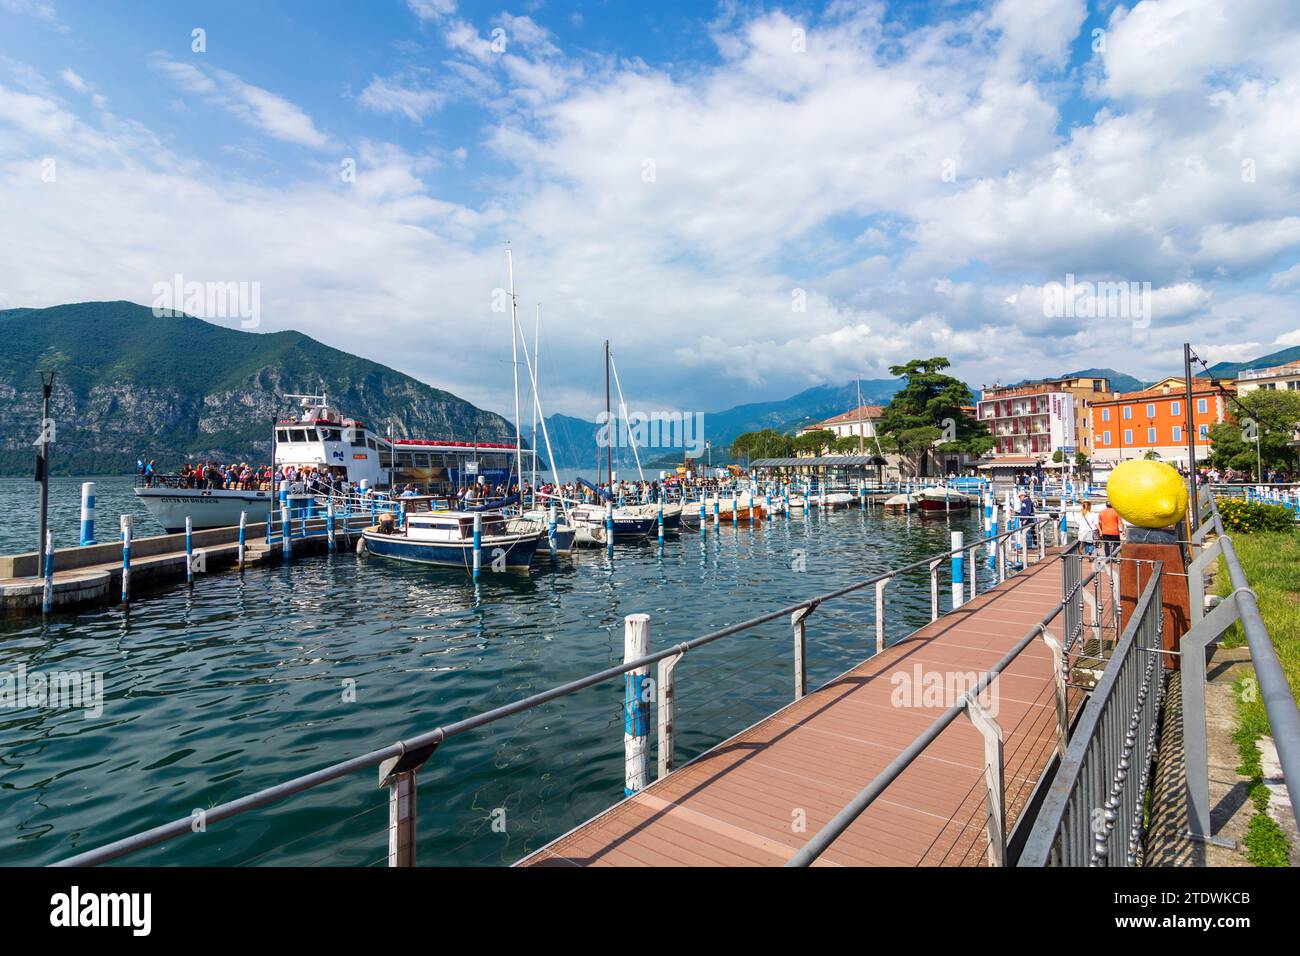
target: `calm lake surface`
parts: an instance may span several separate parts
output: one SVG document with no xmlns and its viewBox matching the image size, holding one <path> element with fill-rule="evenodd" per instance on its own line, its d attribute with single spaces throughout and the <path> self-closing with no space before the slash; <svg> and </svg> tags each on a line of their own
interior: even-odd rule
<svg viewBox="0 0 1300 956">
<path fill-rule="evenodd" d="M 853 509 L 735 528 L 638 545 L 537 564 L 531 576 L 486 574 L 477 586 L 458 570 L 424 569 L 342 551 L 275 567 L 200 577 L 193 588 L 174 586 L 135 601 L 129 612 L 111 605 L 52 617 L 0 620 L 0 672 L 90 671 L 103 676 L 103 714 L 71 709 L 0 707 L 0 864 L 44 864 L 588 674 L 623 660 L 623 615 L 650 613 L 654 648 L 665 646 L 945 550 L 952 530 L 978 535 L 977 517 L 926 519 Z M 419 773 L 418 861 L 423 864 L 508 864 L 620 799 L 623 785 L 622 681 L 616 679 L 445 743 Z M 371 769 L 128 858 L 133 864 L 270 864 L 383 865 L 386 861 L 387 795 Z M 778 621 L 691 652 L 678 666 L 677 761 L 691 758 L 790 701 L 793 688 L 790 627 Z M 822 684 L 869 655 L 874 646 L 874 589 L 819 606 L 808 624 L 810 682 Z M 0 480 L 4 553 L 29 549 L 36 537 L 34 482 Z M 929 619 L 928 575 L 923 571 L 896 580 L 887 591 L 889 637 L 898 638 Z M 75 543 L 81 479 L 55 479 L 51 485 L 52 526 L 59 541 Z M 129 479 L 99 479 L 100 523 L 109 530 L 126 509 L 140 516 L 138 535 L 155 526 L 131 499 Z"/>
</svg>

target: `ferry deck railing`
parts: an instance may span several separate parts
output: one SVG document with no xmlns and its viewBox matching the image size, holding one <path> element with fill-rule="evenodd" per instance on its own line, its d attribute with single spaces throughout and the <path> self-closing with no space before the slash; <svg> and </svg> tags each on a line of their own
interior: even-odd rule
<svg viewBox="0 0 1300 956">
<path fill-rule="evenodd" d="M 604 669 L 550 689 L 434 729 L 205 810 L 203 828 L 378 766 L 380 785 L 389 789 L 389 866 L 415 865 L 417 774 L 439 747 L 459 736 L 605 682 L 625 677 L 625 710 L 633 709 L 640 678 L 657 665 L 658 673 L 654 699 L 660 715 L 658 723 L 658 767 L 660 777 L 672 771 L 676 721 L 663 719 L 675 699 L 673 670 L 685 653 L 778 620 L 790 620 L 793 633 L 794 697 L 800 699 L 808 692 L 806 641 L 807 617 L 823 603 L 871 588 L 875 589 L 876 653 L 886 648 L 885 588 L 900 575 L 926 571 L 931 581 L 932 617 L 938 617 L 938 568 L 949 559 L 957 577 L 957 567 L 974 569 L 980 550 L 995 552 L 996 581 L 1001 582 L 1017 564 L 1016 551 L 1025 565 L 1028 561 L 1027 535 L 1031 528 L 1037 532 L 1039 556 L 1043 557 L 1046 537 L 1054 536 L 1058 545 L 1066 543 L 1057 518 L 1046 515 L 1020 528 L 1013 528 L 790 605 Z M 187 816 L 56 862 L 54 866 L 88 866 L 106 863 L 195 832 L 193 816 Z M 978 593 L 977 574 L 969 574 L 971 597 Z M 1077 542 L 1066 562 L 1078 566 Z M 1076 602 L 1081 614 L 1083 605 L 1081 595 Z"/>
</svg>

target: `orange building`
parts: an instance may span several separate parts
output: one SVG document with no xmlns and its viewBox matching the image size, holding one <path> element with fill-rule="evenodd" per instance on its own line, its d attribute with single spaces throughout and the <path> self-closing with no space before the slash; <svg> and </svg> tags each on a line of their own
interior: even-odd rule
<svg viewBox="0 0 1300 956">
<path fill-rule="evenodd" d="M 1112 393 L 1110 398 L 1094 397 L 1089 410 L 1089 429 L 1093 438 L 1093 460 L 1114 462 L 1143 458 L 1152 451 L 1163 461 L 1185 467 L 1187 463 L 1186 406 L 1187 401 L 1185 379 L 1172 376 L 1138 392 Z M 1207 459 L 1210 449 L 1209 428 L 1229 419 L 1228 403 L 1218 388 L 1214 387 L 1209 379 L 1193 378 L 1192 412 L 1198 463 Z M 1230 382 L 1219 382 L 1223 390 L 1234 391 L 1235 385 Z"/>
</svg>

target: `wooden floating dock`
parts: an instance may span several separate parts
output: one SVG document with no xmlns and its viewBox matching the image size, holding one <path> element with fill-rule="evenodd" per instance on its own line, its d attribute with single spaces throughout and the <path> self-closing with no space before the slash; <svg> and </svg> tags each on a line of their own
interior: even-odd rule
<svg viewBox="0 0 1300 956">
<path fill-rule="evenodd" d="M 119 601 L 123 566 L 121 541 L 110 541 L 99 544 L 60 549 L 55 553 L 52 604 L 57 610 L 96 602 Z M 184 532 L 132 539 L 130 568 L 132 588 L 185 581 L 188 564 Z M 0 614 L 41 613 L 44 581 L 40 575 L 41 555 L 35 552 L 0 557 Z M 192 538 L 193 555 L 202 555 L 204 574 L 236 567 L 238 552 L 238 527 L 193 531 Z M 248 523 L 245 530 L 245 566 L 256 566 L 282 559 L 282 544 L 278 535 L 268 543 L 266 522 Z M 323 516 L 306 519 L 312 537 L 291 537 L 291 552 L 311 553 L 327 550 Z M 370 523 L 366 518 L 351 518 L 345 532 L 341 517 L 337 529 L 340 549 L 346 541 L 354 542 L 360 528 Z"/>
<path fill-rule="evenodd" d="M 951 701 L 934 706 L 897 706 L 892 702 L 899 680 L 914 682 L 917 667 L 926 673 L 984 673 L 1062 600 L 1062 558 L 1052 548 L 1048 557 L 884 650 L 833 681 L 738 734 L 519 862 L 523 866 L 765 866 L 782 865 L 932 723 Z M 817 865 L 984 866 L 987 852 L 984 739 L 967 718 L 951 723 L 817 861 Z M 1001 673 L 996 718 L 1004 733 L 1006 831 L 1010 833 L 1055 754 L 1056 697 L 1051 653 L 1040 637 L 1032 643 Z M 1059 616 L 1048 626 L 1061 638 Z M 1072 717 L 1082 697 L 1072 691 Z"/>
</svg>

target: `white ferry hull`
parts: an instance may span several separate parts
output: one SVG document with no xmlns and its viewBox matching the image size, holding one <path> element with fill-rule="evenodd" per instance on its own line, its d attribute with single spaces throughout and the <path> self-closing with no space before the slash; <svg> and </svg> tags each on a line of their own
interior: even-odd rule
<svg viewBox="0 0 1300 956">
<path fill-rule="evenodd" d="M 235 526 L 239 524 L 240 512 L 247 512 L 247 523 L 265 522 L 277 503 L 274 493 L 267 491 L 252 491 L 181 489 L 157 487 L 134 489 L 136 495 L 167 533 L 184 532 L 186 515 L 191 517 L 194 530 Z"/>
</svg>

